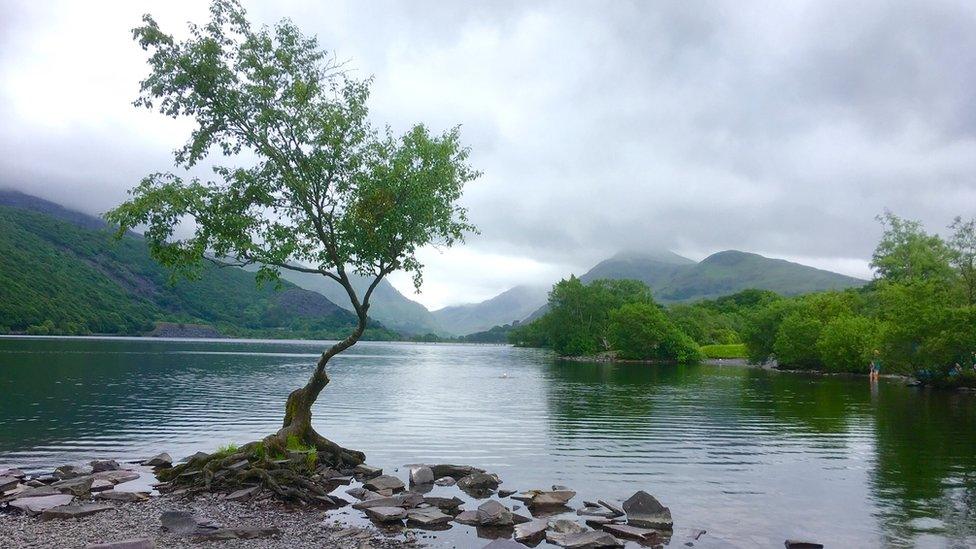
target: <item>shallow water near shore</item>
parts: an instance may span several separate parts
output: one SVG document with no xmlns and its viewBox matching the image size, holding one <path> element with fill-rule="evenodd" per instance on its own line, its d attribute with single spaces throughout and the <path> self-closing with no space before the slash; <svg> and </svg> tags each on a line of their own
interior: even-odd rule
<svg viewBox="0 0 976 549">
<path fill-rule="evenodd" d="M 837 547 L 913 546 L 932 547 L 976 545 L 976 396 L 908 387 L 894 379 L 871 386 L 866 379 L 816 377 L 731 366 L 680 366 L 560 362 L 544 351 L 494 346 L 364 342 L 334 360 L 330 370 L 331 382 L 315 407 L 317 429 L 342 444 L 365 451 L 370 462 L 406 479 L 406 462 L 468 463 L 500 474 L 506 488 L 528 489 L 564 483 L 577 491 L 580 499 L 622 500 L 643 488 L 671 508 L 677 529 L 707 529 L 705 538 L 728 541 L 735 546 L 781 546 L 785 538 L 809 538 Z M 97 458 L 138 459 L 165 450 L 178 457 L 230 443 L 254 440 L 278 428 L 286 394 L 304 382 L 322 345 L 313 342 L 0 337 L 0 464 L 36 469 Z M 473 529 L 457 526 L 437 537 L 452 543 L 473 538 Z M 676 535 L 671 545 L 682 546 L 684 539 Z"/>
</svg>

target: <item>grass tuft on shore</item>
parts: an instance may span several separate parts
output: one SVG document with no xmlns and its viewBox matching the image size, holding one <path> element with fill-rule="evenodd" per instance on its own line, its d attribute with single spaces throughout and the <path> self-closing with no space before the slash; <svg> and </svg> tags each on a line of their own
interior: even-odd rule
<svg viewBox="0 0 976 549">
<path fill-rule="evenodd" d="M 700 347 L 701 352 L 709 359 L 744 359 L 748 357 L 745 344 L 706 345 Z"/>
</svg>

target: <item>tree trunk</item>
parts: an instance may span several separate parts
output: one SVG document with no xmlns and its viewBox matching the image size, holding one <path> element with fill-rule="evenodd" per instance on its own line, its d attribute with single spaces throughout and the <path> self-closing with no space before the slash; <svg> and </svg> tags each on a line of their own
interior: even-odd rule
<svg viewBox="0 0 976 549">
<path fill-rule="evenodd" d="M 354 345 L 360 338 L 365 328 L 365 320 L 361 318 L 358 326 L 351 335 L 322 354 L 311 377 L 305 386 L 290 393 L 286 403 L 283 425 L 279 431 L 265 439 L 265 444 L 284 452 L 290 439 L 307 446 L 315 447 L 319 454 L 319 461 L 337 466 L 353 466 L 365 462 L 365 453 L 344 448 L 317 433 L 312 426 L 312 407 L 321 392 L 330 381 L 325 369 L 328 362 L 332 357 Z"/>
</svg>

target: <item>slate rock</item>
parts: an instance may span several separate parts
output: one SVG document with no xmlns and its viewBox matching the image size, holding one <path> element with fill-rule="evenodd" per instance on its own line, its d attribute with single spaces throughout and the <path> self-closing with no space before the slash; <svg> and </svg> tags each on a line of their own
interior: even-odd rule
<svg viewBox="0 0 976 549">
<path fill-rule="evenodd" d="M 7 505 L 21 510 L 30 514 L 38 514 L 49 509 L 69 504 L 73 501 L 74 496 L 67 494 L 56 494 L 54 495 L 49 495 L 19 498 L 12 501 Z"/>
<path fill-rule="evenodd" d="M 150 538 L 137 538 L 136 539 L 122 540 L 122 541 L 92 544 L 87 545 L 85 549 L 155 549 L 155 544 Z"/>
<path fill-rule="evenodd" d="M 417 485 L 432 484 L 435 479 L 432 469 L 427 466 L 416 466 L 410 468 L 409 475 L 409 480 L 412 485 Z"/>
<path fill-rule="evenodd" d="M 42 485 L 38 487 L 31 487 L 18 494 L 17 498 L 25 498 L 56 495 L 63 493 L 56 488 L 46 485 Z"/>
<path fill-rule="evenodd" d="M 129 470 L 119 470 L 117 471 L 106 471 L 95 473 L 91 475 L 93 479 L 107 480 L 115 484 L 119 484 L 140 478 L 139 473 Z"/>
<path fill-rule="evenodd" d="M 89 490 L 93 493 L 100 492 L 113 489 L 114 485 L 111 481 L 102 479 L 94 479 L 91 485 Z"/>
<path fill-rule="evenodd" d="M 582 516 L 586 516 L 610 518 L 617 516 L 614 512 L 601 506 L 586 506 L 577 510 L 577 515 Z"/>
<path fill-rule="evenodd" d="M 463 524 L 471 526 L 476 526 L 479 524 L 478 519 L 478 511 L 468 510 L 467 511 L 463 511 L 454 517 L 454 521 Z"/>
<path fill-rule="evenodd" d="M 406 510 L 400 507 L 378 506 L 380 507 L 370 507 L 363 510 L 371 520 L 383 523 L 400 521 L 406 518 L 407 514 Z"/>
<path fill-rule="evenodd" d="M 610 502 L 600 499 L 597 503 L 607 509 L 614 513 L 614 516 L 625 516 L 625 511 L 619 506 Z"/>
<path fill-rule="evenodd" d="M 455 497 L 450 498 L 433 496 L 425 496 L 423 499 L 425 503 L 442 510 L 456 510 L 465 502 L 459 498 Z"/>
<path fill-rule="evenodd" d="M 639 527 L 669 529 L 673 527 L 673 522 L 670 510 L 659 502 L 656 498 L 644 491 L 639 491 L 623 503 L 622 508 L 626 512 L 628 524 Z"/>
<path fill-rule="evenodd" d="M 41 521 L 60 519 L 72 519 L 85 517 L 97 513 L 116 509 L 113 506 L 100 504 L 69 504 L 55 507 L 48 509 L 41 513 L 40 518 Z"/>
<path fill-rule="evenodd" d="M 459 480 L 464 477 L 476 473 L 484 473 L 486 472 L 482 469 L 464 465 L 438 464 L 430 466 L 435 478 L 450 477 L 455 480 Z"/>
<path fill-rule="evenodd" d="M 569 490 L 547 491 L 537 490 L 532 490 L 516 495 L 512 496 L 512 498 L 526 503 L 531 506 L 555 506 L 564 505 L 576 495 L 576 492 Z"/>
<path fill-rule="evenodd" d="M 603 526 L 603 530 L 617 537 L 647 542 L 658 542 L 660 537 L 657 531 L 650 529 L 643 528 L 622 524 L 608 524 Z"/>
<path fill-rule="evenodd" d="M 14 488 L 20 484 L 20 479 L 11 475 L 5 476 L 0 476 L 0 493 L 5 492 Z"/>
<path fill-rule="evenodd" d="M 0 469 L 0 477 L 5 476 L 9 476 L 17 478 L 22 479 L 26 477 L 26 473 L 18 468 L 10 468 L 6 469 Z"/>
<path fill-rule="evenodd" d="M 146 460 L 140 464 L 153 467 L 171 467 L 173 460 L 169 453 L 164 452 L 156 455 Z"/>
<path fill-rule="evenodd" d="M 512 513 L 509 509 L 499 502 L 494 500 L 490 500 L 480 505 L 477 510 L 477 518 L 479 526 L 512 526 L 514 523 Z"/>
<path fill-rule="evenodd" d="M 451 486 L 455 485 L 457 481 L 453 477 L 444 476 L 446 477 L 441 477 L 435 480 L 434 484 L 438 486 Z"/>
<path fill-rule="evenodd" d="M 112 471 L 121 469 L 121 466 L 114 460 L 111 459 L 107 460 L 94 460 L 90 462 L 91 469 L 94 473 L 108 471 Z"/>
<path fill-rule="evenodd" d="M 75 465 L 63 465 L 54 470 L 54 475 L 57 479 L 62 480 L 85 476 L 86 476 L 92 473 L 89 469 Z"/>
<path fill-rule="evenodd" d="M 545 536 L 546 531 L 548 527 L 548 520 L 544 519 L 535 519 L 523 524 L 519 524 L 515 526 L 514 539 L 519 542 L 534 544 L 540 542 Z"/>
<path fill-rule="evenodd" d="M 458 488 L 465 490 L 493 490 L 497 488 L 501 482 L 497 475 L 485 473 L 474 473 L 461 478 L 457 483 Z"/>
<path fill-rule="evenodd" d="M 187 535 L 196 533 L 202 530 L 220 528 L 218 526 L 209 521 L 198 518 L 188 511 L 164 511 L 160 517 L 162 529 L 175 534 L 182 535 Z"/>
<path fill-rule="evenodd" d="M 500 498 L 505 498 L 510 496 L 516 493 L 518 491 L 516 490 L 501 489 L 497 491 Z"/>
<path fill-rule="evenodd" d="M 95 499 L 100 500 L 112 501 L 128 503 L 133 503 L 146 501 L 150 498 L 147 492 L 139 492 L 121 491 L 112 489 L 95 494 Z"/>
<path fill-rule="evenodd" d="M 408 523 L 426 527 L 443 525 L 449 523 L 453 518 L 452 516 L 444 513 L 436 507 L 430 507 L 422 509 L 414 509 L 407 512 L 407 521 Z"/>
<path fill-rule="evenodd" d="M 382 475 L 382 468 L 374 467 L 364 463 L 358 465 L 353 469 L 354 475 L 361 478 L 368 479 Z"/>
<path fill-rule="evenodd" d="M 623 543 L 612 535 L 606 532 L 596 531 L 587 531 L 587 532 L 571 534 L 557 534 L 555 538 L 551 535 L 547 535 L 547 541 L 563 547 L 574 549 L 588 549 L 618 547 L 623 547 Z"/>
<path fill-rule="evenodd" d="M 525 545 L 509 539 L 496 539 L 481 548 L 484 549 L 525 549 Z"/>
<path fill-rule="evenodd" d="M 347 490 L 344 492 L 355 498 L 360 500 L 365 499 L 365 495 L 367 491 L 364 487 L 356 487 Z"/>
<path fill-rule="evenodd" d="M 94 480 L 92 476 L 82 476 L 70 478 L 53 483 L 51 486 L 66 494 L 71 494 L 80 498 L 87 498 L 90 494 L 92 485 Z"/>
<path fill-rule="evenodd" d="M 390 490 L 395 493 L 405 490 L 405 484 L 397 477 L 389 475 L 379 475 L 364 482 L 364 486 L 369 489 L 379 492 L 383 490 Z"/>
<path fill-rule="evenodd" d="M 423 503 L 425 498 L 421 495 L 413 492 L 406 492 L 393 496 L 380 498 L 368 499 L 358 502 L 352 506 L 355 509 L 362 510 L 374 507 L 389 507 L 414 508 Z"/>
</svg>

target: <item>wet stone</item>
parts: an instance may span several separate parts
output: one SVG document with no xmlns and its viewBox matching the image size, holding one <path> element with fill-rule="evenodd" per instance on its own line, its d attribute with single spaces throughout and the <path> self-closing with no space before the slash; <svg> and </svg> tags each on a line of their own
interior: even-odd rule
<svg viewBox="0 0 976 549">
<path fill-rule="evenodd" d="M 90 462 L 90 465 L 94 473 L 102 472 L 107 471 L 112 471 L 121 469 L 119 463 L 114 460 L 108 459 L 110 460 L 95 460 Z"/>
<path fill-rule="evenodd" d="M 85 498 L 89 496 L 94 479 L 90 476 L 84 476 L 82 477 L 75 477 L 55 482 L 51 486 L 66 494 L 71 494 L 77 497 Z"/>
<path fill-rule="evenodd" d="M 0 492 L 4 492 L 10 490 L 14 488 L 20 484 L 20 479 L 16 477 L 12 476 L 0 476 Z"/>
<path fill-rule="evenodd" d="M 93 493 L 102 491 L 111 490 L 115 485 L 110 481 L 102 479 L 95 479 L 92 483 L 89 491 Z"/>
<path fill-rule="evenodd" d="M 142 466 L 143 465 L 154 467 L 171 467 L 173 461 L 171 456 L 167 453 L 163 452 L 152 457 L 142 462 Z"/>
<path fill-rule="evenodd" d="M 644 491 L 639 491 L 623 503 L 622 509 L 626 512 L 628 524 L 638 527 L 672 529 L 673 523 L 670 510 L 659 502 L 656 498 Z"/>
<path fill-rule="evenodd" d="M 115 508 L 109 505 L 97 504 L 70 504 L 55 507 L 48 509 L 41 513 L 40 520 L 70 519 L 81 518 L 105 511 L 114 510 Z"/>
<path fill-rule="evenodd" d="M 582 532 L 584 533 L 568 534 L 564 535 L 555 540 L 546 538 L 551 542 L 562 547 L 574 549 L 588 549 L 618 547 L 623 547 L 623 543 L 612 535 L 606 532 L 594 531 Z"/>
<path fill-rule="evenodd" d="M 400 521 L 407 516 L 407 512 L 402 507 L 389 507 L 381 506 L 379 507 L 371 507 L 364 510 L 368 517 L 372 520 L 383 523 Z"/>
<path fill-rule="evenodd" d="M 149 497 L 148 493 L 142 492 L 137 492 L 119 491 L 114 489 L 98 493 L 95 495 L 95 499 L 101 500 L 131 503 L 147 501 Z"/>
<path fill-rule="evenodd" d="M 382 493 L 383 490 L 389 490 L 393 493 L 399 492 L 405 489 L 404 483 L 397 477 L 389 475 L 380 475 L 366 481 L 364 484 L 366 488 Z"/>
<path fill-rule="evenodd" d="M 354 475 L 361 478 L 368 479 L 382 475 L 382 468 L 374 467 L 364 463 L 359 465 L 358 465 L 353 469 Z"/>
<path fill-rule="evenodd" d="M 515 526 L 514 539 L 519 542 L 528 543 L 536 543 L 541 541 L 545 536 L 546 531 L 548 527 L 548 520 L 544 519 L 534 519 L 529 522 Z"/>
<path fill-rule="evenodd" d="M 463 511 L 454 517 L 454 521 L 463 524 L 471 526 L 475 526 L 479 524 L 478 519 L 478 511 L 468 510 L 467 511 Z"/>
<path fill-rule="evenodd" d="M 410 467 L 409 478 L 411 485 L 418 485 L 431 484 L 435 481 L 433 472 L 431 468 L 427 466 Z"/>
<path fill-rule="evenodd" d="M 577 510 L 577 515 L 582 516 L 587 516 L 609 518 L 607 519 L 617 516 L 614 512 L 601 506 L 592 507 L 588 506 Z"/>
<path fill-rule="evenodd" d="M 484 546 L 482 549 L 524 549 L 525 546 L 517 542 L 513 541 L 509 539 L 496 539 Z"/>
<path fill-rule="evenodd" d="M 490 500 L 478 506 L 477 515 L 478 524 L 482 526 L 510 526 L 514 524 L 512 513 L 509 509 L 499 502 L 494 500 Z"/>
<path fill-rule="evenodd" d="M 442 477 L 435 480 L 434 484 L 438 486 L 451 486 L 455 485 L 457 481 L 451 477 Z"/>
<path fill-rule="evenodd" d="M 815 542 L 789 539 L 784 542 L 786 549 L 823 549 L 825 545 Z"/>
<path fill-rule="evenodd" d="M 456 510 L 465 502 L 459 498 L 455 497 L 450 498 L 433 496 L 427 496 L 423 498 L 425 503 L 443 510 Z"/>
<path fill-rule="evenodd" d="M 98 479 L 107 480 L 115 484 L 119 484 L 137 479 L 141 476 L 137 472 L 128 470 L 119 470 L 117 471 L 106 471 L 93 474 L 92 478 L 97 480 Z"/>
<path fill-rule="evenodd" d="M 54 470 L 54 476 L 61 480 L 69 479 L 88 475 L 92 472 L 86 468 L 74 465 L 63 465 Z"/>
<path fill-rule="evenodd" d="M 657 531 L 651 529 L 641 528 L 623 524 L 608 524 L 603 526 L 603 530 L 610 533 L 615 536 L 623 538 L 649 542 L 656 542 L 660 537 Z"/>
<path fill-rule="evenodd" d="M 459 480 L 464 477 L 476 473 L 484 473 L 486 472 L 482 469 L 464 465 L 438 464 L 430 466 L 435 478 L 450 477 L 455 480 Z"/>
<path fill-rule="evenodd" d="M 444 513 L 439 509 L 435 507 L 430 507 L 423 509 L 415 509 L 407 512 L 407 522 L 421 526 L 435 526 L 449 523 L 453 518 L 452 516 Z"/>
</svg>

